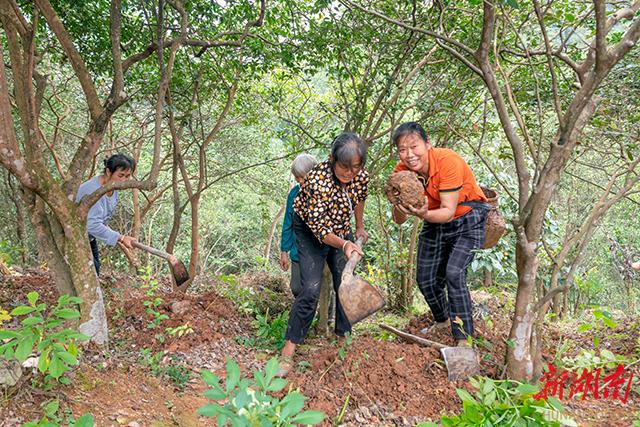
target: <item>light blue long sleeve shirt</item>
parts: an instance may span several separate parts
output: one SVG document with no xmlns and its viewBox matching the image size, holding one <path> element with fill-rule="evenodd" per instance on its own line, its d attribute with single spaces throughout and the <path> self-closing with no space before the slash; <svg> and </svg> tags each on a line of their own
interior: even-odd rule
<svg viewBox="0 0 640 427">
<path fill-rule="evenodd" d="M 293 228 L 293 216 L 294 212 L 293 207 L 293 203 L 300 190 L 300 185 L 295 185 L 288 194 L 282 228 L 280 248 L 282 252 L 289 252 L 290 259 L 295 262 L 299 262 L 299 258 L 297 248 L 295 234 Z"/>
<path fill-rule="evenodd" d="M 110 246 L 115 246 L 121 234 L 110 228 L 107 223 L 112 217 L 116 207 L 118 199 L 118 194 L 116 190 L 111 196 L 103 195 L 89 210 L 87 217 L 87 232 L 91 235 Z M 97 176 L 80 185 L 75 201 L 77 203 L 81 202 L 82 198 L 94 192 L 101 187 L 99 176 Z"/>
</svg>

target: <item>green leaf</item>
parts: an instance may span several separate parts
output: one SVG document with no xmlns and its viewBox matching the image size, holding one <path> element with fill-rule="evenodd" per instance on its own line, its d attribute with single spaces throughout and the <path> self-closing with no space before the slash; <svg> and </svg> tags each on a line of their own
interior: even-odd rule
<svg viewBox="0 0 640 427">
<path fill-rule="evenodd" d="M 72 424 L 72 427 L 93 427 L 94 425 L 94 419 L 92 414 L 88 413 L 83 415 L 79 418 L 77 419 L 75 423 Z"/>
<path fill-rule="evenodd" d="M 75 356 L 74 356 L 70 353 L 66 351 L 62 351 L 64 352 L 55 352 L 56 356 L 63 360 L 66 364 L 74 366 L 78 364 L 78 361 Z"/>
<path fill-rule="evenodd" d="M 318 424 L 323 421 L 326 416 L 323 412 L 314 410 L 310 410 L 299 414 L 291 420 L 294 423 L 298 423 L 304 425 L 313 425 Z"/>
<path fill-rule="evenodd" d="M 57 380 L 65 371 L 66 369 L 64 365 L 60 359 L 54 355 L 51 360 L 49 367 L 48 372 L 53 378 Z"/>
<path fill-rule="evenodd" d="M 44 322 L 43 318 L 39 316 L 33 316 L 25 318 L 21 322 L 21 324 L 25 326 L 30 326 Z"/>
<path fill-rule="evenodd" d="M 77 310 L 73 309 L 63 309 L 56 311 L 54 314 L 58 317 L 64 319 L 73 319 L 80 318 L 80 314 Z"/>
<path fill-rule="evenodd" d="M 561 412 L 564 411 L 564 407 L 558 398 L 554 396 L 548 396 L 546 400 L 554 409 Z"/>
<path fill-rule="evenodd" d="M 32 291 L 27 294 L 27 298 L 31 306 L 35 307 L 37 301 L 39 297 L 39 296 L 38 292 Z"/>
<path fill-rule="evenodd" d="M 590 323 L 586 323 L 586 324 L 581 325 L 577 328 L 577 332 L 583 332 L 591 329 L 592 325 Z"/>
<path fill-rule="evenodd" d="M 227 376 L 226 381 L 226 387 L 227 393 L 234 389 L 238 383 L 240 376 L 240 369 L 236 362 L 232 359 L 228 357 L 226 365 Z"/>
<path fill-rule="evenodd" d="M 26 306 L 19 306 L 12 310 L 10 314 L 13 316 L 23 315 L 28 314 L 36 310 L 32 307 Z"/>
<path fill-rule="evenodd" d="M 482 393 L 486 394 L 495 389 L 494 384 L 492 380 L 488 378 L 486 379 L 485 380 L 482 389 Z"/>
<path fill-rule="evenodd" d="M 287 384 L 287 380 L 282 378 L 275 378 L 267 388 L 267 391 L 274 392 L 278 392 L 282 390 L 286 385 Z"/>
<path fill-rule="evenodd" d="M 36 337 L 30 336 L 26 336 L 21 339 L 20 340 L 18 345 L 15 351 L 15 356 L 17 360 L 21 363 L 23 362 L 31 355 L 35 338 Z"/>
<path fill-rule="evenodd" d="M 222 389 L 218 388 L 215 388 L 204 391 L 204 396 L 212 400 L 222 400 L 226 398 L 227 396 Z"/>
<path fill-rule="evenodd" d="M 208 370 L 201 370 L 200 373 L 205 383 L 210 386 L 219 386 L 220 378 Z"/>
<path fill-rule="evenodd" d="M 522 383 L 515 389 L 516 393 L 524 395 L 536 393 L 538 391 L 538 387 L 535 386 L 527 383 Z"/>
<path fill-rule="evenodd" d="M 615 361 L 616 360 L 616 356 L 610 351 L 606 349 L 602 349 L 600 352 L 601 357 L 602 357 L 607 360 L 611 361 Z"/>
<path fill-rule="evenodd" d="M 0 340 L 17 338 L 20 337 L 20 334 L 16 333 L 18 332 L 3 329 L 1 330 L 0 331 Z"/>
<path fill-rule="evenodd" d="M 246 390 L 240 390 L 233 401 L 235 405 L 236 408 L 241 409 L 246 407 L 252 400 Z"/>
<path fill-rule="evenodd" d="M 76 331 L 73 332 L 68 334 L 68 337 L 74 339 L 81 341 L 87 341 L 91 338 L 90 337 L 86 335 Z"/>
<path fill-rule="evenodd" d="M 303 409 L 305 398 L 301 393 L 293 392 L 290 393 L 282 399 L 281 404 L 283 407 L 280 413 L 282 419 L 287 419 L 291 416 L 298 413 Z"/>
<path fill-rule="evenodd" d="M 50 401 L 45 405 L 43 409 L 45 416 L 49 417 L 50 418 L 54 418 L 54 417 L 57 412 L 59 408 L 59 402 L 57 399 Z"/>
<path fill-rule="evenodd" d="M 217 404 L 207 404 L 202 407 L 198 409 L 198 414 L 207 417 L 214 417 L 219 414 L 222 410 L 222 406 Z"/>
<path fill-rule="evenodd" d="M 277 358 L 271 358 L 267 363 L 264 370 L 265 374 L 265 383 L 268 384 L 275 375 L 277 372 L 279 368 L 279 363 Z"/>
<path fill-rule="evenodd" d="M 470 393 L 463 389 L 456 389 L 456 392 L 463 402 L 468 402 L 472 404 L 477 404 L 477 402 Z"/>
<path fill-rule="evenodd" d="M 44 374 L 47 370 L 49 366 L 49 356 L 50 350 L 46 349 L 42 354 L 40 354 L 38 361 L 38 370 L 42 373 Z"/>
<path fill-rule="evenodd" d="M 612 329 L 616 327 L 617 325 L 615 321 L 612 318 L 608 317 L 603 317 L 602 320 L 605 325 Z"/>
</svg>

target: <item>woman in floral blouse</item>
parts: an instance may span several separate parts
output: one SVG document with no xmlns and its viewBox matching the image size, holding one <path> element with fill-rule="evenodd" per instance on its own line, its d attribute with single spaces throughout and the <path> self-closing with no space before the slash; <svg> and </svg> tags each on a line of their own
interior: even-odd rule
<svg viewBox="0 0 640 427">
<path fill-rule="evenodd" d="M 338 291 L 341 281 L 341 275 L 347 260 L 354 251 L 363 256 L 362 250 L 352 241 L 351 226 L 351 217 L 355 215 L 356 229 L 355 238 L 361 237 L 366 241 L 368 237 L 363 224 L 363 215 L 369 177 L 364 168 L 367 155 L 367 146 L 359 136 L 353 133 L 342 133 L 333 142 L 329 159 L 319 164 L 308 173 L 294 202 L 294 212 L 293 225 L 296 237 L 300 264 L 302 291 L 296 298 L 291 309 L 278 375 L 286 376 L 292 367 L 296 346 L 304 341 L 316 311 L 320 290 L 320 284 L 324 265 L 326 261 L 331 271 L 336 295 L 336 314 L 335 331 L 338 336 L 343 336 L 351 331 L 351 326 L 348 321 L 338 297 Z"/>
</svg>

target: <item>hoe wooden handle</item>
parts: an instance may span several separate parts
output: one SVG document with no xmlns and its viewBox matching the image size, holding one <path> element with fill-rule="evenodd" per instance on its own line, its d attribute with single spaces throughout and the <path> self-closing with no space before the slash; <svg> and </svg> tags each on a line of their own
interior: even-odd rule
<svg viewBox="0 0 640 427">
<path fill-rule="evenodd" d="M 174 256 L 158 249 L 145 245 L 136 241 L 132 242 L 132 246 L 162 258 L 166 260 L 171 261 L 174 259 Z"/>
</svg>

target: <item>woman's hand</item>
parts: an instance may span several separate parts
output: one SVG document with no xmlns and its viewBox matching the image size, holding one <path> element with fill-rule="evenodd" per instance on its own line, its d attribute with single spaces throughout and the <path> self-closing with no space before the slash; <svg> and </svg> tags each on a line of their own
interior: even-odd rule
<svg viewBox="0 0 640 427">
<path fill-rule="evenodd" d="M 428 212 L 428 203 L 426 203 L 419 209 L 417 209 L 412 206 L 407 206 L 399 204 L 395 206 L 403 213 L 407 215 L 413 215 L 421 219 L 425 220 Z"/>
<path fill-rule="evenodd" d="M 360 228 L 356 228 L 356 234 L 355 232 L 356 239 L 361 238 L 363 239 L 363 244 L 367 242 L 369 237 L 368 232 L 362 227 Z"/>
<path fill-rule="evenodd" d="M 353 242 L 347 240 L 345 244 L 343 246 L 343 251 L 347 259 L 350 259 L 352 254 L 354 252 L 358 253 L 361 257 L 364 256 L 364 253 L 360 247 L 358 246 Z"/>
<path fill-rule="evenodd" d="M 281 252 L 280 255 L 279 264 L 280 266 L 283 271 L 287 271 L 289 268 L 289 260 L 288 253 L 286 252 Z"/>
<path fill-rule="evenodd" d="M 118 243 L 122 244 L 124 246 L 128 249 L 133 249 L 133 243 L 138 241 L 134 237 L 125 235 L 121 235 L 119 239 L 118 238 Z"/>
</svg>

